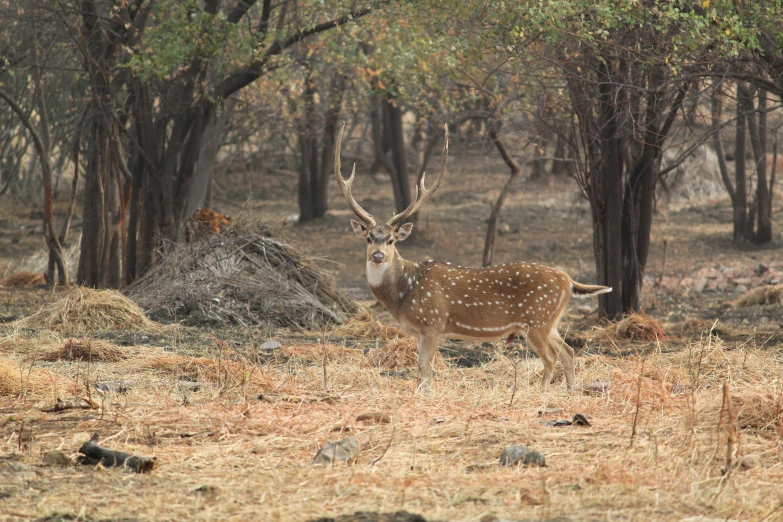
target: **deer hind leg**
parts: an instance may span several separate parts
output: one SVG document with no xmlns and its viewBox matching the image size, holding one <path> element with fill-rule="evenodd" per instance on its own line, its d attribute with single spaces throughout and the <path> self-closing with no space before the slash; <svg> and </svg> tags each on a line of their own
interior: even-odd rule
<svg viewBox="0 0 783 522">
<path fill-rule="evenodd" d="M 419 383 L 417 387 L 417 391 L 427 395 L 431 394 L 431 382 L 434 369 L 434 359 L 437 349 L 439 336 L 426 336 L 422 334 L 418 340 L 418 355 Z"/>
<path fill-rule="evenodd" d="M 555 350 L 559 350 L 559 356 L 564 368 L 567 386 L 569 390 L 573 390 L 574 384 L 574 362 L 575 352 L 561 337 L 555 326 L 551 331 L 549 337 L 553 345 Z"/>
<path fill-rule="evenodd" d="M 543 362 L 544 368 L 542 386 L 545 387 L 551 382 L 554 367 L 558 357 L 558 354 L 549 337 L 545 331 L 537 330 L 531 330 L 527 336 L 527 343 Z"/>
</svg>

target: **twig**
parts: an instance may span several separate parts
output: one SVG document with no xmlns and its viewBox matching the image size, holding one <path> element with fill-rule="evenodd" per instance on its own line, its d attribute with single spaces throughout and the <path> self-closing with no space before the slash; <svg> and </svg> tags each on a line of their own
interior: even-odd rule
<svg viewBox="0 0 783 522">
<path fill-rule="evenodd" d="M 395 433 L 396 425 L 394 421 L 395 415 L 392 415 L 392 431 L 387 445 L 380 456 L 375 459 L 369 465 L 373 466 L 379 462 L 386 454 L 392 445 Z"/>
<path fill-rule="evenodd" d="M 636 405 L 633 420 L 629 448 L 633 447 L 635 437 L 637 429 L 637 425 L 638 417 L 640 409 L 641 397 L 641 392 L 643 376 L 644 367 L 646 360 L 646 356 L 643 356 L 638 379 L 637 388 Z"/>
</svg>

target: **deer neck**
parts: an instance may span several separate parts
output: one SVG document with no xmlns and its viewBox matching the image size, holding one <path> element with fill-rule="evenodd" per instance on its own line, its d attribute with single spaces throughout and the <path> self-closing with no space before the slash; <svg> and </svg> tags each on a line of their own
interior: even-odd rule
<svg viewBox="0 0 783 522">
<path fill-rule="evenodd" d="M 370 261 L 367 262 L 367 279 L 373 293 L 378 300 L 396 318 L 403 300 L 411 288 L 411 281 L 414 276 L 414 264 L 402 258 L 395 249 L 391 260 L 380 265 L 376 265 Z"/>
</svg>

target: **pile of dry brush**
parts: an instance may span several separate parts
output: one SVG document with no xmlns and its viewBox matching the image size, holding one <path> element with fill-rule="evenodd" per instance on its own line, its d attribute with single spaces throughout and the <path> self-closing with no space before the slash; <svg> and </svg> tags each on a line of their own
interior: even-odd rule
<svg viewBox="0 0 783 522">
<path fill-rule="evenodd" d="M 326 324 L 341 324 L 358 309 L 354 301 L 337 286 L 331 274 L 319 267 L 314 259 L 306 256 L 293 246 L 271 236 L 264 224 L 240 216 L 236 223 L 219 234 L 199 242 L 171 245 L 155 267 L 128 288 L 127 295 L 145 309 L 152 318 L 162 321 L 181 321 L 187 324 L 223 324 L 293 326 L 313 328 Z"/>
</svg>

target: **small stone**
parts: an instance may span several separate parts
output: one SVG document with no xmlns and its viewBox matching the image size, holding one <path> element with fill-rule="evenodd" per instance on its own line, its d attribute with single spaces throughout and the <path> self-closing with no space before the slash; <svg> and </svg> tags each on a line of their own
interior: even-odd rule
<svg viewBox="0 0 783 522">
<path fill-rule="evenodd" d="M 42 463 L 47 466 L 60 467 L 69 467 L 73 465 L 73 462 L 71 458 L 61 451 L 57 450 L 47 452 L 42 459 Z"/>
<path fill-rule="evenodd" d="M 281 347 L 282 345 L 279 341 L 272 339 L 271 339 L 267 341 L 260 347 L 263 349 L 276 349 Z"/>
<path fill-rule="evenodd" d="M 739 459 L 738 463 L 738 467 L 742 470 L 747 470 L 762 466 L 762 459 L 760 454 L 754 453 L 744 455 Z"/>
<path fill-rule="evenodd" d="M 594 311 L 594 307 L 590 305 L 581 305 L 577 307 L 577 311 L 581 314 L 586 315 L 590 314 Z"/>
<path fill-rule="evenodd" d="M 747 287 L 741 284 L 738 284 L 734 289 L 733 293 L 736 294 L 742 294 L 747 293 L 748 289 Z"/>
<path fill-rule="evenodd" d="M 590 395 L 605 395 L 608 391 L 610 387 L 611 383 L 603 381 L 597 381 L 585 384 L 582 389 L 583 393 Z"/>
<path fill-rule="evenodd" d="M 501 466 L 511 466 L 519 464 L 526 466 L 538 466 L 542 467 L 546 466 L 544 455 L 537 451 L 522 445 L 508 445 L 502 451 L 499 460 Z"/>
<path fill-rule="evenodd" d="M 353 436 L 348 436 L 338 441 L 328 441 L 319 451 L 313 460 L 313 464 L 318 465 L 326 465 L 336 463 L 351 463 L 357 461 L 360 451 L 360 446 L 357 438 Z"/>
<path fill-rule="evenodd" d="M 376 424 L 386 424 L 390 423 L 391 419 L 387 414 L 380 412 L 372 412 L 370 413 L 361 414 L 356 417 L 356 422 L 364 422 Z"/>
<path fill-rule="evenodd" d="M 694 291 L 698 293 L 701 293 L 704 289 L 708 282 L 708 280 L 706 277 L 702 277 L 697 280 L 697 281 L 694 286 Z"/>
</svg>

